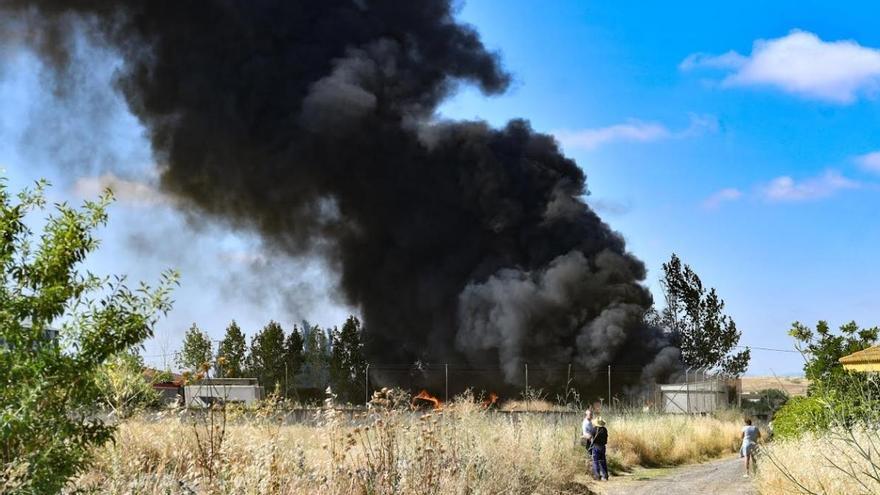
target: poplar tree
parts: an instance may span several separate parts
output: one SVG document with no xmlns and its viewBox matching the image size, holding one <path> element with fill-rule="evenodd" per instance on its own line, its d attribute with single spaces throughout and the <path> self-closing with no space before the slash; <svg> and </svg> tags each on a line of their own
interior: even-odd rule
<svg viewBox="0 0 880 495">
<path fill-rule="evenodd" d="M 277 387 L 283 386 L 285 375 L 285 338 L 283 329 L 277 322 L 271 321 L 252 338 L 248 360 L 250 373 L 256 377 L 267 392 L 275 391 Z"/>
<path fill-rule="evenodd" d="M 246 338 L 237 323 L 233 320 L 227 328 L 224 337 L 219 346 L 217 355 L 219 366 L 219 376 L 233 378 L 242 377 L 245 364 L 247 349 Z"/>
<path fill-rule="evenodd" d="M 295 324 L 293 329 L 286 339 L 284 348 L 286 369 L 285 370 L 285 378 L 287 382 L 287 396 L 298 396 L 296 389 L 296 377 L 300 372 L 304 363 L 304 342 L 303 335 Z"/>
<path fill-rule="evenodd" d="M 212 363 L 213 359 L 212 346 L 210 338 L 206 333 L 199 329 L 195 322 L 186 332 L 181 352 L 178 360 L 178 364 L 185 369 L 195 371 L 199 369 L 204 365 Z"/>
<path fill-rule="evenodd" d="M 363 346 L 361 340 L 361 323 L 355 316 L 350 316 L 340 330 L 334 329 L 331 342 L 331 351 L 329 360 L 330 368 L 330 375 L 333 389 L 340 398 L 349 402 L 358 399 L 363 389 L 362 384 L 364 380 L 366 361 L 363 354 Z"/>
</svg>

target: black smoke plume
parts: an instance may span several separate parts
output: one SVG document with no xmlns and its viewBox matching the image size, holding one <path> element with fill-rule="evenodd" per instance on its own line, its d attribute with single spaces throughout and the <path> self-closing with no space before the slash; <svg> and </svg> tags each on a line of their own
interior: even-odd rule
<svg viewBox="0 0 880 495">
<path fill-rule="evenodd" d="M 519 383 L 522 364 L 564 367 L 569 362 L 594 371 L 613 361 L 661 374 L 678 360 L 659 333 L 643 323 L 643 314 L 652 304 L 642 263 L 626 251 L 625 243 L 583 202 L 587 182 L 583 171 L 560 151 L 553 137 L 533 131 L 526 120 L 514 120 L 498 130 L 482 122 L 440 122 L 435 109 L 461 84 L 475 84 L 486 94 L 502 93 L 511 81 L 496 55 L 485 48 L 474 28 L 456 21 L 449 0 L 394 1 L 390 0 L 129 0 L 3 0 L 0 9 L 28 24 L 30 42 L 63 78 L 76 22 L 96 41 L 114 48 L 125 62 L 116 82 L 132 111 L 145 125 L 162 172 L 161 185 L 184 206 L 258 232 L 270 243 L 293 256 L 322 254 L 339 274 L 342 294 L 362 311 L 371 363 L 447 362 L 502 368 L 507 383 Z"/>
</svg>

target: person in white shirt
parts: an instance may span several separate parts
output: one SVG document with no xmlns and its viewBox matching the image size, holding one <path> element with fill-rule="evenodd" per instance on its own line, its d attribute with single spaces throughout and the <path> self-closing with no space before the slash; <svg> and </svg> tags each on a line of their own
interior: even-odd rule
<svg viewBox="0 0 880 495">
<path fill-rule="evenodd" d="M 748 478 L 750 466 L 754 472 L 758 469 L 754 458 L 754 454 L 757 447 L 757 443 L 761 435 L 760 431 L 757 426 L 753 426 L 751 419 L 745 419 L 745 425 L 742 430 L 742 444 L 740 454 L 745 460 L 745 464 L 746 474 L 743 476 Z"/>
<path fill-rule="evenodd" d="M 592 452 L 591 445 L 592 447 L 592 442 L 596 429 L 593 423 L 593 414 L 591 409 L 586 409 L 582 425 L 582 445 L 584 445 L 587 451 L 586 461 L 588 470 L 593 471 Z M 594 471 L 594 479 L 596 475 Z"/>
</svg>

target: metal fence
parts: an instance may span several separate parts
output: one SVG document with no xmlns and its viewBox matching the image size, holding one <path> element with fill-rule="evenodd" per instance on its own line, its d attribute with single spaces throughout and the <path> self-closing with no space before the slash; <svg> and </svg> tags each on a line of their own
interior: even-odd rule
<svg viewBox="0 0 880 495">
<path fill-rule="evenodd" d="M 514 367 L 483 367 L 459 364 L 434 364 L 394 365 L 370 363 L 358 373 L 353 373 L 347 378 L 341 378 L 323 367 L 313 368 L 291 376 L 284 375 L 283 382 L 276 384 L 259 383 L 268 392 L 274 390 L 295 403 L 319 405 L 325 398 L 329 386 L 337 397 L 337 405 L 360 407 L 369 403 L 374 392 L 384 387 L 404 389 L 416 400 L 448 402 L 468 392 L 473 400 L 511 411 L 581 410 L 587 407 L 678 414 L 706 414 L 719 409 L 741 405 L 742 388 L 740 380 L 701 369 L 686 369 L 660 384 L 646 376 L 641 366 L 607 364 L 604 368 L 586 368 L 575 365 L 549 367 L 524 364 Z M 419 394 L 432 399 L 416 399 Z"/>
<path fill-rule="evenodd" d="M 682 373 L 675 375 L 673 380 L 668 383 L 656 385 L 655 399 L 658 411 L 675 414 L 706 414 L 725 408 L 741 406 L 742 388 L 740 379 L 733 377 L 729 377 L 719 373 L 711 373 L 707 370 L 689 368 Z"/>
<path fill-rule="evenodd" d="M 703 370 L 687 370 L 675 375 L 668 383 L 659 384 L 645 376 L 642 367 L 610 364 L 602 368 L 586 368 L 575 365 L 551 367 L 523 364 L 514 368 L 482 367 L 445 363 L 441 364 L 392 365 L 369 364 L 364 374 L 363 401 L 368 402 L 373 391 L 383 387 L 399 387 L 417 393 L 423 390 L 440 400 L 446 402 L 467 391 L 480 400 L 495 394 L 500 402 L 517 401 L 525 402 L 524 407 L 549 403 L 581 408 L 591 406 L 659 411 L 674 413 L 704 413 L 737 404 L 741 389 L 739 381 Z"/>
</svg>

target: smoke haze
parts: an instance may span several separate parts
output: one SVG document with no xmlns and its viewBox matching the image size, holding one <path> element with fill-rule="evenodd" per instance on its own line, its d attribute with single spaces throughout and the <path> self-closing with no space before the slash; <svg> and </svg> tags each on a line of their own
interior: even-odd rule
<svg viewBox="0 0 880 495">
<path fill-rule="evenodd" d="M 347 304 L 360 308 L 365 324 L 368 359 L 375 363 L 447 362 L 501 367 L 508 383 L 516 383 L 521 364 L 563 365 L 573 362 L 592 370 L 613 362 L 642 366 L 647 375 L 658 376 L 677 366 L 676 351 L 641 318 L 651 303 L 642 262 L 627 252 L 624 241 L 585 204 L 586 176 L 573 160 L 563 156 L 553 137 L 533 131 L 526 120 L 514 120 L 498 130 L 482 122 L 439 121 L 435 109 L 461 84 L 473 84 L 489 95 L 503 92 L 511 81 L 495 54 L 488 51 L 473 28 L 456 21 L 448 0 L 414 2 L 331 0 L 300 2 L 245 0 L 194 1 L 5 0 L 0 7 L 26 27 L 23 39 L 55 68 L 60 95 L 75 82 L 76 26 L 85 26 L 95 44 L 114 50 L 123 59 L 115 84 L 147 131 L 161 171 L 160 185 L 177 207 L 259 233 L 267 245 L 292 257 L 320 255 L 339 276 L 338 286 Z"/>
</svg>

